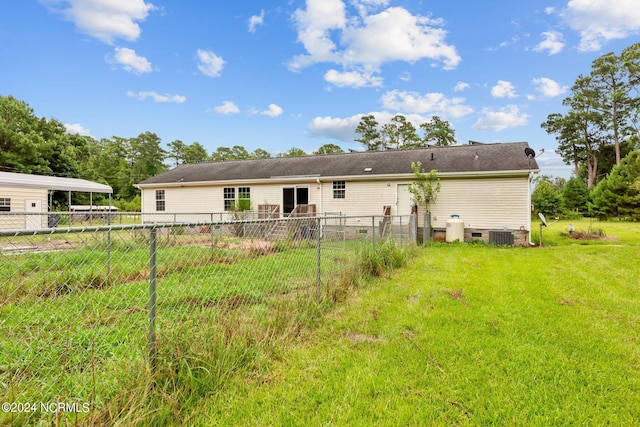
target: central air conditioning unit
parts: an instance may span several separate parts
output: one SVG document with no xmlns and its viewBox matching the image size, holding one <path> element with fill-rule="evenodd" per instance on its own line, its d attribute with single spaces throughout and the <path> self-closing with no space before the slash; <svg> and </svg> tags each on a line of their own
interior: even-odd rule
<svg viewBox="0 0 640 427">
<path fill-rule="evenodd" d="M 491 244 L 507 246 L 514 246 L 514 237 L 513 232 L 509 231 L 489 231 L 489 243 Z"/>
</svg>

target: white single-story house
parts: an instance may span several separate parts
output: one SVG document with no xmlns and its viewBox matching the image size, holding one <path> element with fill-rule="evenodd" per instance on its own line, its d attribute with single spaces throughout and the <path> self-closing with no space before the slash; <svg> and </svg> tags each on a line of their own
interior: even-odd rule
<svg viewBox="0 0 640 427">
<path fill-rule="evenodd" d="M 210 213 L 230 210 L 241 199 L 250 199 L 251 209 L 257 210 L 259 206 L 276 206 L 278 212 L 285 215 L 291 213 L 299 205 L 314 205 L 313 211 L 319 213 L 340 213 L 344 215 L 383 215 L 391 207 L 390 215 L 410 215 L 414 204 L 408 189 L 415 177 L 411 168 L 412 162 L 420 162 L 425 172 L 436 169 L 442 186 L 435 204 L 431 206 L 431 224 L 437 235 L 443 233 L 452 214 L 458 214 L 465 224 L 465 240 L 477 239 L 489 241 L 490 231 L 512 231 L 516 244 L 528 244 L 531 227 L 531 177 L 538 169 L 537 162 L 524 152 L 529 148 L 527 142 L 484 144 L 471 141 L 469 144 L 418 149 L 356 152 L 337 154 L 238 160 L 182 165 L 136 184 L 142 191 L 142 214 L 163 213 Z M 422 213 L 421 208 L 418 212 L 419 224 Z"/>
<path fill-rule="evenodd" d="M 104 193 L 112 195 L 113 191 L 110 186 L 81 179 L 4 172 L 0 172 L 0 230 L 31 229 L 47 228 L 49 224 L 49 219 L 47 214 L 50 210 L 50 197 L 53 191 L 62 191 L 69 192 L 69 200 L 71 192 Z"/>
</svg>

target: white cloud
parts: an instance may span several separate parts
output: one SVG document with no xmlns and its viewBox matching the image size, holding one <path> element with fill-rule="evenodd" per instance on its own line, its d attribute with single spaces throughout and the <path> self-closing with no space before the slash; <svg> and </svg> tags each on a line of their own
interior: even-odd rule
<svg viewBox="0 0 640 427">
<path fill-rule="evenodd" d="M 136 98 L 141 101 L 150 98 L 157 103 L 182 103 L 186 101 L 186 97 L 181 95 L 171 95 L 167 94 L 161 95 L 154 91 L 142 91 L 138 92 L 128 91 L 127 96 Z"/>
<path fill-rule="evenodd" d="M 544 97 L 556 97 L 561 95 L 565 93 L 569 87 L 560 85 L 559 83 L 551 79 L 543 77 L 544 78 L 536 78 L 532 81 L 535 86 L 537 91 Z"/>
<path fill-rule="evenodd" d="M 198 49 L 197 52 L 199 63 L 197 67 L 200 72 L 206 76 L 211 77 L 219 77 L 224 66 L 225 62 L 222 57 L 216 55 L 214 52 Z"/>
<path fill-rule="evenodd" d="M 454 46 L 445 43 L 446 31 L 440 28 L 442 21 L 419 15 L 413 15 L 401 7 L 389 7 L 376 14 L 368 14 L 371 9 L 386 6 L 388 2 L 380 0 L 358 1 L 354 3 L 360 15 L 356 16 L 348 16 L 345 4 L 342 0 L 307 0 L 305 9 L 297 9 L 293 16 L 298 33 L 298 41 L 302 43 L 307 53 L 295 56 L 288 65 L 293 72 L 314 64 L 325 62 L 339 64 L 345 68 L 344 73 L 351 73 L 354 69 L 377 70 L 384 62 L 403 61 L 413 63 L 423 59 L 428 59 L 441 64 L 444 69 L 454 69 L 461 60 Z"/>
<path fill-rule="evenodd" d="M 374 76 L 371 71 L 367 72 L 350 71 L 348 72 L 341 72 L 331 69 L 324 76 L 325 81 L 339 87 L 352 87 L 356 88 L 365 87 L 377 87 L 382 86 L 383 78 Z"/>
<path fill-rule="evenodd" d="M 145 57 L 137 55 L 134 49 L 117 47 L 114 50 L 114 54 L 111 61 L 121 65 L 126 71 L 132 72 L 137 74 L 148 73 L 152 71 L 152 65 Z"/>
<path fill-rule="evenodd" d="M 577 50 L 584 52 L 597 51 L 610 40 L 617 39 L 623 39 L 640 33 L 640 8 L 637 0 L 570 0 L 565 9 L 561 11 L 560 15 L 569 26 L 580 34 L 581 39 Z"/>
<path fill-rule="evenodd" d="M 351 2 L 358 11 L 361 16 L 366 16 L 370 12 L 377 9 L 387 6 L 390 0 L 352 0 Z"/>
<path fill-rule="evenodd" d="M 470 87 L 470 86 L 468 83 L 460 81 L 455 85 L 454 90 L 456 92 L 460 92 Z"/>
<path fill-rule="evenodd" d="M 335 52 L 336 48 L 330 36 L 330 31 L 342 29 L 346 26 L 346 15 L 344 3 L 340 0 L 307 0 L 307 10 L 297 9 L 293 16 L 298 32 L 298 39 L 304 46 L 309 55 L 295 56 L 288 66 L 294 71 L 319 62 L 339 62 L 340 56 Z"/>
<path fill-rule="evenodd" d="M 429 59 L 442 62 L 445 69 L 454 69 L 461 60 L 454 47 L 444 43 L 446 32 L 438 27 L 442 22 L 427 17 L 411 15 L 406 9 L 399 7 L 391 7 L 377 14 L 365 17 L 360 25 L 352 25 L 343 30 L 342 39 L 347 47 L 342 55 L 342 59 L 350 63 L 357 63 L 377 65 L 387 62 L 399 60 L 412 63 L 424 59 Z"/>
<path fill-rule="evenodd" d="M 514 86 L 509 81 L 499 80 L 495 86 L 491 90 L 491 95 L 496 98 L 513 98 L 517 97 L 516 91 Z"/>
<path fill-rule="evenodd" d="M 66 133 L 71 134 L 77 134 L 83 136 L 90 136 L 90 131 L 81 125 L 77 123 L 73 124 L 64 124 L 64 125 L 66 129 Z"/>
<path fill-rule="evenodd" d="M 405 113 L 413 113 L 420 114 L 437 115 L 445 117 L 460 118 L 473 112 L 473 108 L 464 104 L 465 99 L 459 97 L 449 98 L 441 93 L 427 93 L 423 95 L 416 92 L 412 92 L 393 90 L 386 93 L 381 97 L 381 101 L 384 108 Z"/>
<path fill-rule="evenodd" d="M 363 115 L 361 114 L 360 114 L 345 118 L 336 118 L 328 116 L 322 117 L 316 117 L 309 123 L 309 131 L 313 136 L 330 138 L 347 142 L 353 142 L 353 139 L 356 137 L 355 130 L 359 123 Z"/>
<path fill-rule="evenodd" d="M 275 104 L 269 104 L 269 106 L 268 110 L 262 111 L 259 114 L 271 117 L 275 117 L 279 116 L 283 113 L 283 109 L 279 106 Z"/>
<path fill-rule="evenodd" d="M 256 27 L 263 24 L 264 20 L 265 11 L 263 10 L 262 9 L 260 15 L 254 15 L 249 18 L 248 27 L 248 31 L 251 33 L 255 33 Z"/>
<path fill-rule="evenodd" d="M 219 106 L 214 107 L 214 111 L 220 114 L 232 114 L 239 113 L 240 111 L 239 107 L 234 103 L 231 101 L 223 101 L 223 103 Z"/>
<path fill-rule="evenodd" d="M 537 45 L 534 49 L 536 51 L 548 51 L 548 55 L 553 55 L 561 52 L 565 45 L 564 40 L 562 34 L 556 31 L 548 31 L 541 34 L 544 40 Z"/>
<path fill-rule="evenodd" d="M 131 41 L 137 40 L 142 32 L 138 23 L 145 20 L 151 10 L 155 9 L 154 5 L 143 0 L 41 0 L 42 3 L 50 7 L 54 12 L 62 14 L 67 19 L 73 22 L 80 31 L 109 44 L 120 38 Z"/>
<path fill-rule="evenodd" d="M 514 105 L 509 105 L 496 110 L 489 108 L 482 109 L 483 118 L 482 116 L 472 127 L 473 130 L 486 130 L 501 131 L 509 128 L 527 125 L 530 116 L 520 112 L 518 107 Z"/>
</svg>

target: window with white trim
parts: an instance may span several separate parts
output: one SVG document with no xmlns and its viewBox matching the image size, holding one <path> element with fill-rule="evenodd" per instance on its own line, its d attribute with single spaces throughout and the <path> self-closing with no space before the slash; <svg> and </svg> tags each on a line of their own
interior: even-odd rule
<svg viewBox="0 0 640 427">
<path fill-rule="evenodd" d="M 333 181 L 333 198 L 336 199 L 345 199 L 346 197 L 346 181 Z"/>
<path fill-rule="evenodd" d="M 223 189 L 224 205 L 224 209 L 225 211 L 229 211 L 235 208 L 235 196 L 236 192 L 234 187 L 226 187 Z"/>
<path fill-rule="evenodd" d="M 155 191 L 156 211 L 166 211 L 166 207 L 165 190 L 157 190 Z"/>
<path fill-rule="evenodd" d="M 251 202 L 250 203 L 251 194 L 250 187 L 223 187 L 224 209 L 225 211 L 229 211 L 237 208 L 241 210 L 249 210 Z"/>
<path fill-rule="evenodd" d="M 237 205 L 240 210 L 250 210 L 250 187 L 239 187 L 238 190 L 238 198 Z"/>
<path fill-rule="evenodd" d="M 11 210 L 11 199 L 9 198 L 0 198 L 0 212 L 10 212 Z"/>
</svg>

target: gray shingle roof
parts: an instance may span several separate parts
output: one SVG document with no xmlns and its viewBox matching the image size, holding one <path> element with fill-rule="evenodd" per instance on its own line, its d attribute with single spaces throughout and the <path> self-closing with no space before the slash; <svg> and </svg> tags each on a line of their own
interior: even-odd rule
<svg viewBox="0 0 640 427">
<path fill-rule="evenodd" d="M 279 157 L 275 158 L 238 160 L 181 165 L 173 169 L 142 181 L 138 185 L 158 184 L 242 180 L 260 180 L 278 177 L 303 176 L 318 177 L 343 177 L 369 175 L 411 174 L 411 163 L 420 161 L 426 171 L 436 169 L 440 173 L 514 171 L 528 171 L 530 166 L 524 150 L 529 144 L 525 142 L 488 144 L 475 143 L 444 147 L 433 147 L 422 149 L 356 152 L 341 154 L 317 155 L 298 157 Z M 537 171 L 538 167 L 534 159 L 530 168 Z"/>
</svg>

